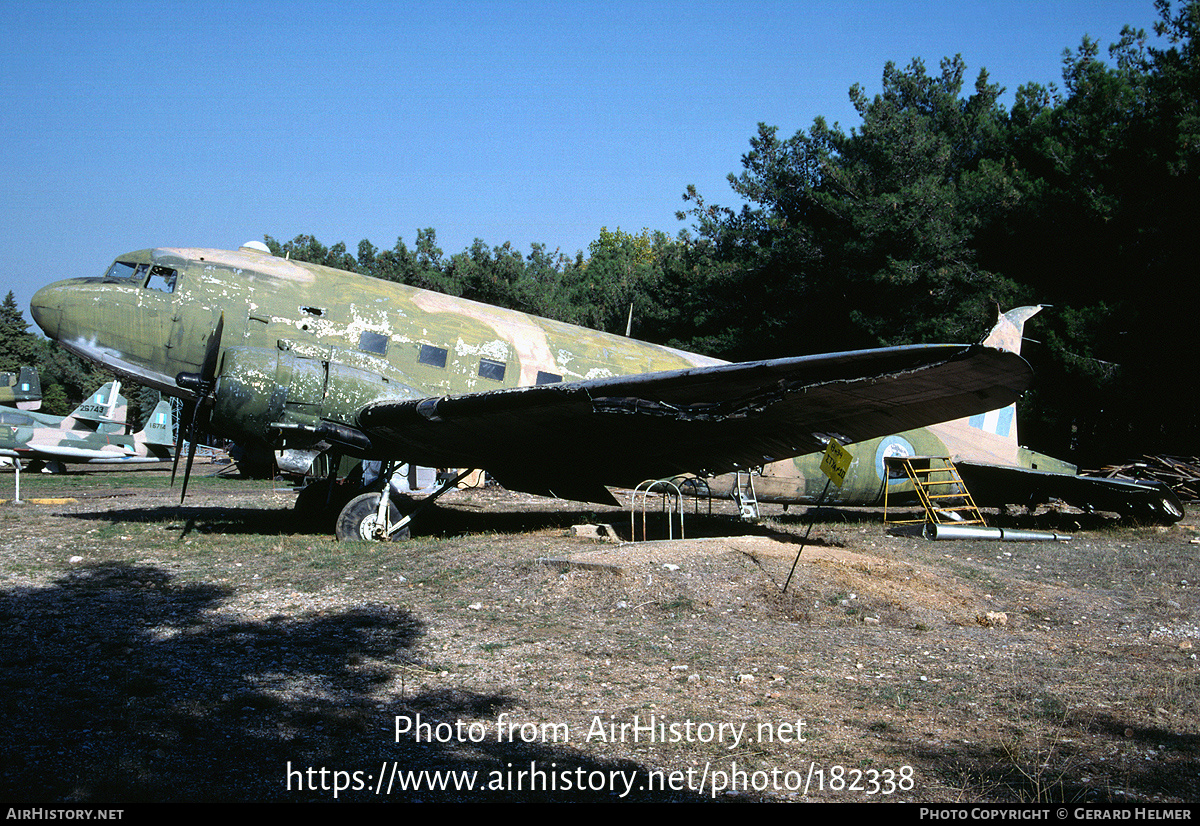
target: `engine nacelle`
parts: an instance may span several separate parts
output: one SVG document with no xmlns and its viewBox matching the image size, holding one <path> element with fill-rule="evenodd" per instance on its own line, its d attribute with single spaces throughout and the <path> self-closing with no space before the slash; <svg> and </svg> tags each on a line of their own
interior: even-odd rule
<svg viewBox="0 0 1200 826">
<path fill-rule="evenodd" d="M 415 398 L 423 395 L 408 384 L 356 366 L 299 354 L 282 343 L 279 348 L 231 347 L 225 349 L 215 391 L 210 425 L 216 431 L 228 434 L 236 441 L 265 442 L 275 447 L 301 447 L 304 442 L 315 443 L 330 433 L 357 432 L 357 413 L 365 405 L 375 400 Z M 304 433 L 310 434 L 306 439 L 298 436 Z"/>
</svg>

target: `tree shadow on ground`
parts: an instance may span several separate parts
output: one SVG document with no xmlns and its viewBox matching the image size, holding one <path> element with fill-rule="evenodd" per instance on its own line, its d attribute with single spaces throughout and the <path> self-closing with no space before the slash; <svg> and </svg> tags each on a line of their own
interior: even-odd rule
<svg viewBox="0 0 1200 826">
<path fill-rule="evenodd" d="M 1029 735 L 1027 743 L 1017 739 L 992 746 L 950 743 L 933 745 L 908 739 L 899 746 L 911 759 L 940 776 L 944 785 L 961 790 L 960 799 L 1068 805 L 1087 804 L 1112 805 L 1163 805 L 1163 801 L 1190 801 L 1200 794 L 1200 756 L 1194 738 L 1161 731 L 1141 733 L 1132 744 L 1117 735 L 1122 752 L 1138 746 L 1136 750 L 1154 757 L 1137 755 L 1115 759 L 1108 755 L 1098 757 L 1094 748 L 1085 752 L 1067 736 Z"/>
<path fill-rule="evenodd" d="M 3 729 L 0 794 L 22 805 L 71 802 L 92 804 L 180 801 L 325 801 L 334 799 L 347 800 L 506 801 L 614 801 L 632 777 L 630 801 L 700 800 L 696 794 L 648 789 L 648 769 L 630 761 L 606 762 L 553 742 L 497 742 L 492 723 L 516 698 L 443 690 L 407 695 L 398 676 L 419 676 L 425 671 L 413 649 L 424 631 L 422 622 L 407 611 L 380 605 L 300 617 L 277 615 L 257 622 L 221 612 L 231 589 L 211 584 L 184 584 L 154 566 L 107 564 L 78 569 L 47 587 L 18 587 L 0 593 L 0 722 Z M 396 717 L 412 719 L 419 713 L 426 724 L 480 723 L 489 735 L 481 741 L 416 742 L 411 735 L 395 736 Z M 405 770 L 441 770 L 475 787 L 400 789 Z M 534 764 L 544 775 L 519 777 Z"/>
<path fill-rule="evenodd" d="M 304 535 L 333 537 L 332 527 L 304 517 L 289 508 L 263 508 L 195 506 L 163 506 L 151 508 L 107 509 L 62 514 L 69 518 L 121 524 L 134 523 L 177 524 L 181 534 L 264 535 Z M 415 535 L 444 537 L 471 534 L 511 534 L 555 530 L 567 531 L 573 525 L 604 523 L 612 526 L 618 539 L 630 540 L 634 533 L 641 539 L 643 528 L 639 513 L 635 533 L 628 512 L 554 508 L 501 511 L 434 505 L 423 512 L 413 526 Z M 685 518 L 686 537 L 701 537 L 744 535 L 775 535 L 787 541 L 795 537 L 761 524 L 752 524 L 724 514 L 688 513 Z M 645 536 L 654 539 L 680 536 L 677 514 L 669 531 L 664 513 L 649 513 Z M 815 538 L 811 544 L 822 544 Z"/>
<path fill-rule="evenodd" d="M 974 802 L 1073 805 L 1158 805 L 1194 801 L 1200 794 L 1200 736 L 1153 725 L 1141 725 L 1115 712 L 1088 707 L 1068 708 L 1052 695 L 1039 689 L 1032 695 L 1016 684 L 1005 692 L 998 726 L 978 732 L 970 739 L 944 738 L 869 714 L 856 723 L 880 741 L 882 750 L 905 757 L 903 762 L 914 767 L 914 789 L 923 802 L 963 803 Z M 971 717 L 984 702 L 984 685 L 999 680 L 1021 680 L 997 670 L 982 669 L 972 677 L 982 691 L 972 693 L 983 702 L 971 702 L 965 714 Z M 927 788 L 943 789 L 939 797 L 921 791 Z M 1039 686 L 1040 678 L 1032 677 L 1029 687 Z M 1037 674 L 1037 664 L 1029 665 L 1030 676 Z"/>
</svg>

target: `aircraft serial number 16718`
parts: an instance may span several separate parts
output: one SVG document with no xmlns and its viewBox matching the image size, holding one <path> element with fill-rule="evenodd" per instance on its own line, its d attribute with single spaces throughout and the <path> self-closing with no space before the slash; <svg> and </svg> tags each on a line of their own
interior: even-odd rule
<svg viewBox="0 0 1200 826">
<path fill-rule="evenodd" d="M 63 280 L 40 289 L 32 299 L 32 316 L 47 335 L 80 356 L 188 402 L 184 421 L 243 444 L 281 450 L 298 467 L 324 452 L 432 467 L 483 468 L 508 489 L 594 502 L 614 502 L 606 486 L 634 486 L 649 478 L 734 471 L 823 449 L 830 437 L 848 443 L 1005 407 L 1030 383 L 1031 371 L 1020 355 L 980 345 L 921 345 L 739 363 L 725 362 L 390 282 L 272 256 L 258 243 L 234 251 L 159 248 L 121 255 L 102 277 Z M 340 538 L 396 538 L 407 535 L 410 515 L 402 516 L 384 480 L 350 501 L 337 518 Z"/>
</svg>

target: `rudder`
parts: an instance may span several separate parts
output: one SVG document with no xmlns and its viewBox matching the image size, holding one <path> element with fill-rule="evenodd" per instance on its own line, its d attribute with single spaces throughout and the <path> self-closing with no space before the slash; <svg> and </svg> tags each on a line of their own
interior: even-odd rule
<svg viewBox="0 0 1200 826">
<path fill-rule="evenodd" d="M 93 427 L 104 432 L 120 432 L 124 427 L 127 410 L 127 401 L 120 393 L 120 381 L 112 381 L 97 390 L 68 416 L 65 422 L 85 422 L 94 423 Z M 66 427 L 73 427 L 71 423 Z"/>
<path fill-rule="evenodd" d="M 174 443 L 173 432 L 173 413 L 170 401 L 162 400 L 156 406 L 147 420 L 142 432 L 146 444 L 172 447 Z"/>
<path fill-rule="evenodd" d="M 1026 321 L 1043 309 L 1047 305 L 1035 305 L 1015 308 L 1000 315 L 996 324 L 981 344 L 1012 353 L 1020 354 L 1023 337 L 1023 328 Z"/>
</svg>

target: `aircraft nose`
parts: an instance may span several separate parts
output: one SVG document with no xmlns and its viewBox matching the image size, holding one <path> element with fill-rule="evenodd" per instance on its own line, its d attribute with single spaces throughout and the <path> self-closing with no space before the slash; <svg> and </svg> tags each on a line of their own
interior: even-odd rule
<svg viewBox="0 0 1200 826">
<path fill-rule="evenodd" d="M 57 339 L 61 322 L 64 293 L 64 282 L 57 282 L 43 287 L 36 292 L 31 299 L 30 312 L 35 322 L 50 339 Z"/>
</svg>

